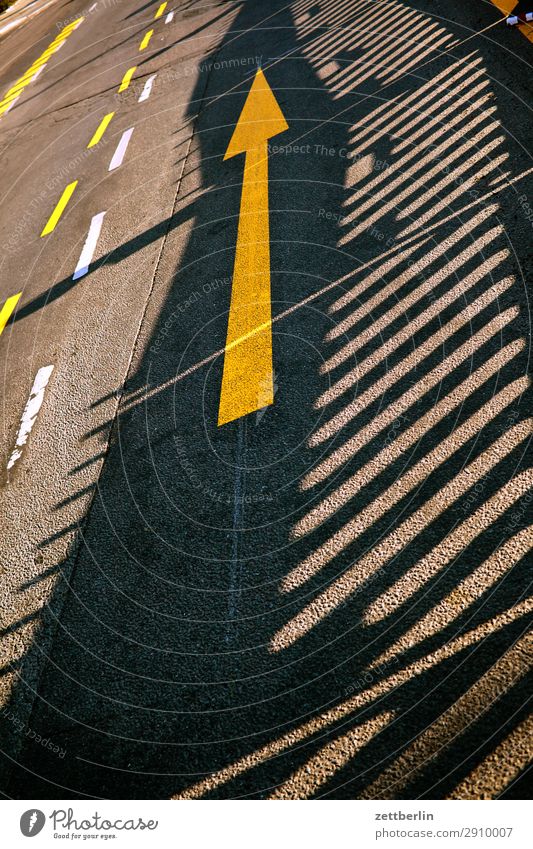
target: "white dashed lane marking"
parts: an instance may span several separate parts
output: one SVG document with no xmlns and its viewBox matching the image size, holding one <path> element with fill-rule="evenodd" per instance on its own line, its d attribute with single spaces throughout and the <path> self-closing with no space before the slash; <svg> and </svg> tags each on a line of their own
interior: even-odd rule
<svg viewBox="0 0 533 849">
<path fill-rule="evenodd" d="M 85 243 L 81 253 L 74 273 L 72 279 L 76 280 L 87 274 L 91 263 L 100 233 L 104 217 L 106 213 L 104 211 L 93 216 Z"/>
<path fill-rule="evenodd" d="M 127 130 L 123 133 L 111 160 L 108 170 L 111 171 L 119 167 L 122 163 L 134 128 L 132 127 Z"/>
<path fill-rule="evenodd" d="M 138 102 L 140 103 L 148 99 L 150 95 L 153 83 L 157 75 L 155 74 L 147 79 L 142 92 L 139 98 Z"/>
<path fill-rule="evenodd" d="M 46 66 L 46 64 L 44 64 L 40 66 L 34 75 L 32 79 L 32 82 L 36 80 L 45 68 Z"/>
</svg>

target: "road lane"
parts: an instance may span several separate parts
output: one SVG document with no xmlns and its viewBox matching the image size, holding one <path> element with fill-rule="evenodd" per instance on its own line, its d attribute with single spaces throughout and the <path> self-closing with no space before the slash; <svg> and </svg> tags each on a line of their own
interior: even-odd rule
<svg viewBox="0 0 533 849">
<path fill-rule="evenodd" d="M 9 458 L 7 465 L 7 469 L 8 473 L 12 470 L 16 462 L 21 458 L 24 447 L 27 443 L 44 399 L 46 387 L 54 369 L 54 365 L 39 368 L 31 389 L 29 398 L 23 413 L 14 449 Z"/>
</svg>

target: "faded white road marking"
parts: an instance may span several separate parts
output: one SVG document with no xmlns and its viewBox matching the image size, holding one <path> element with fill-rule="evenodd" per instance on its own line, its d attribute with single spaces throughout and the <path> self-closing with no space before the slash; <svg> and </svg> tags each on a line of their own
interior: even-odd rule
<svg viewBox="0 0 533 849">
<path fill-rule="evenodd" d="M 165 19 L 165 24 L 166 24 L 170 23 L 173 19 L 174 15 L 174 12 L 172 11 L 168 13 Z"/>
<path fill-rule="evenodd" d="M 92 12 L 97 6 L 98 5 L 95 1 L 88 10 L 88 12 Z"/>
<path fill-rule="evenodd" d="M 85 243 L 81 253 L 74 273 L 72 279 L 76 280 L 87 274 L 92 260 L 101 229 L 104 217 L 106 213 L 104 211 L 93 216 Z"/>
<path fill-rule="evenodd" d="M 46 63 L 45 63 L 39 67 L 34 75 L 32 79 L 32 82 L 36 80 L 42 72 L 46 66 Z"/>
<path fill-rule="evenodd" d="M 153 83 L 157 75 L 156 73 L 147 79 L 142 92 L 140 96 L 138 101 L 139 103 L 147 100 L 150 95 Z"/>
<path fill-rule="evenodd" d="M 127 130 L 123 133 L 121 138 L 110 163 L 108 170 L 110 171 L 119 167 L 122 163 L 134 128 L 132 127 Z"/>
<path fill-rule="evenodd" d="M 22 450 L 28 439 L 35 422 L 44 398 L 44 393 L 55 366 L 51 365 L 39 369 L 36 376 L 26 405 L 23 413 L 15 447 L 10 457 L 6 468 L 10 470 L 22 454 Z"/>
</svg>

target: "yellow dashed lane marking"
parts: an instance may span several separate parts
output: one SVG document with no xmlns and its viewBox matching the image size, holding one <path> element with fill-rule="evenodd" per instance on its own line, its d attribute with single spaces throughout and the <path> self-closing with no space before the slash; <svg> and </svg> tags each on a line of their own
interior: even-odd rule
<svg viewBox="0 0 533 849">
<path fill-rule="evenodd" d="M 21 292 L 17 294 L 8 298 L 5 302 L 0 312 L 0 336 L 4 329 L 20 298 L 22 293 Z"/>
<path fill-rule="evenodd" d="M 49 57 L 56 52 L 66 39 L 85 18 L 81 17 L 65 27 L 41 55 L 24 74 L 6 93 L 0 103 L 0 116 L 7 111 L 26 86 L 30 83 L 41 66 L 45 64 Z"/>
<path fill-rule="evenodd" d="M 52 232 L 56 226 L 78 183 L 78 179 L 71 183 L 72 184 L 67 185 L 61 197 L 41 234 L 42 237 Z"/>
<path fill-rule="evenodd" d="M 165 10 L 167 5 L 167 2 L 163 2 L 159 7 L 155 14 L 154 19 L 157 19 L 161 17 Z"/>
<path fill-rule="evenodd" d="M 97 129 L 91 139 L 86 148 L 90 148 L 98 144 L 101 139 L 115 112 L 112 112 L 105 115 Z"/>
<path fill-rule="evenodd" d="M 140 44 L 139 49 L 140 51 L 145 49 L 148 45 L 151 38 L 153 34 L 153 30 L 149 30 L 145 35 L 143 39 Z"/>
<path fill-rule="evenodd" d="M 119 93 L 127 89 L 129 85 L 133 75 L 136 69 L 136 66 L 129 68 L 125 74 L 118 90 Z"/>
</svg>

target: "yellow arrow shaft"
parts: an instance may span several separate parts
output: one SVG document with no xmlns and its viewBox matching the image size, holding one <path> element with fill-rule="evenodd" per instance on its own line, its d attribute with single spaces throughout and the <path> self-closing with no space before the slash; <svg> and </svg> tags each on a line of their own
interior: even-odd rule
<svg viewBox="0 0 533 849">
<path fill-rule="evenodd" d="M 287 130 L 288 126 L 278 103 L 261 69 L 258 69 L 224 156 L 224 160 L 246 153 L 230 307 L 218 420 L 220 426 L 273 403 L 272 332 L 271 323 L 270 260 L 268 191 L 268 155 L 267 140 Z"/>
<path fill-rule="evenodd" d="M 218 424 L 221 425 L 262 408 L 273 403 L 272 333 L 271 320 L 270 257 L 268 194 L 268 153 L 266 141 L 246 153 L 240 212 L 223 373 L 218 419 Z"/>
</svg>

